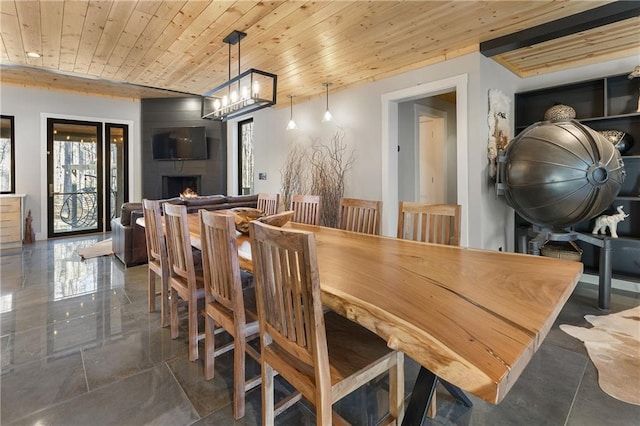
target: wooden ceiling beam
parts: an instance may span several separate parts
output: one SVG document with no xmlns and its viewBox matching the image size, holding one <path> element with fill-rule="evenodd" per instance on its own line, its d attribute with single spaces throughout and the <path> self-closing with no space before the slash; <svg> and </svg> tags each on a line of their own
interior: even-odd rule
<svg viewBox="0 0 640 426">
<path fill-rule="evenodd" d="M 529 46 L 559 38 L 638 16 L 640 15 L 640 2 L 635 1 L 618 1 L 540 25 L 480 43 L 480 51 L 485 57 L 490 57 Z"/>
</svg>

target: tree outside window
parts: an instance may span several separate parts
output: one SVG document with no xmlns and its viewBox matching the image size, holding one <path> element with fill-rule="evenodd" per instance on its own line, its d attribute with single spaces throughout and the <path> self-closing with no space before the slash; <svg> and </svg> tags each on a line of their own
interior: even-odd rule
<svg viewBox="0 0 640 426">
<path fill-rule="evenodd" d="M 14 117 L 2 115 L 0 118 L 0 193 L 15 193 L 15 154 Z"/>
</svg>

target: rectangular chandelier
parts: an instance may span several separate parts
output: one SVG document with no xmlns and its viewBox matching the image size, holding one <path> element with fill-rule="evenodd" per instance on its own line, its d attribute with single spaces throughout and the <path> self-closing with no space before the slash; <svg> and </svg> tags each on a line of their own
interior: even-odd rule
<svg viewBox="0 0 640 426">
<path fill-rule="evenodd" d="M 221 85 L 205 93 L 202 99 L 202 118 L 225 121 L 276 104 L 277 75 L 255 69 L 249 69 Z"/>
<path fill-rule="evenodd" d="M 229 80 L 202 95 L 202 106 L 201 115 L 203 119 L 226 121 L 276 104 L 277 82 L 277 75 L 252 68 L 240 73 L 240 41 L 247 34 L 236 30 L 222 40 L 229 45 Z M 231 79 L 231 45 L 238 44 L 238 75 Z"/>
</svg>

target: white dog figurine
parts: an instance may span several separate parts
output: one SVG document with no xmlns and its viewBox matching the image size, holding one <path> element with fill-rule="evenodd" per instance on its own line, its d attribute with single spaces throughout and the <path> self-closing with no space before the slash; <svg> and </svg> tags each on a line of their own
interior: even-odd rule
<svg viewBox="0 0 640 426">
<path fill-rule="evenodd" d="M 625 221 L 623 220 L 630 215 L 623 212 L 623 206 L 618 206 L 617 209 L 618 213 L 613 215 L 602 215 L 596 218 L 595 225 L 593 229 L 592 234 L 599 234 L 597 233 L 605 234 L 605 230 L 608 226 L 610 231 L 612 238 L 618 238 L 617 231 L 617 226 L 618 222 Z"/>
</svg>

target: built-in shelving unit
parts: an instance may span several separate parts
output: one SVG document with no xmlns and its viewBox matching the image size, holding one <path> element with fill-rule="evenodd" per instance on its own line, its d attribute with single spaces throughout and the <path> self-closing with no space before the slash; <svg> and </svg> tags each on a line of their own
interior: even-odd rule
<svg viewBox="0 0 640 426">
<path fill-rule="evenodd" d="M 630 215 L 625 221 L 619 223 L 617 229 L 619 238 L 614 239 L 607 235 L 598 238 L 611 238 L 612 255 L 611 260 L 613 277 L 640 282 L 640 117 L 638 101 L 640 94 L 640 79 L 627 79 L 627 73 L 608 77 L 519 93 L 515 94 L 515 128 L 516 134 L 535 122 L 542 121 L 546 110 L 556 104 L 568 105 L 575 109 L 577 120 L 597 131 L 608 130 L 620 130 L 632 136 L 634 145 L 622 157 L 625 165 L 626 177 L 619 194 L 609 208 L 602 214 L 615 214 L 617 206 L 623 206 L 624 212 Z M 577 241 L 583 251 L 582 260 L 586 272 L 599 273 L 600 254 L 597 246 Z M 574 225 L 574 230 L 583 233 L 590 233 L 593 228 L 595 219 Z M 516 227 L 522 227 L 528 224 L 525 220 L 516 214 Z"/>
</svg>

